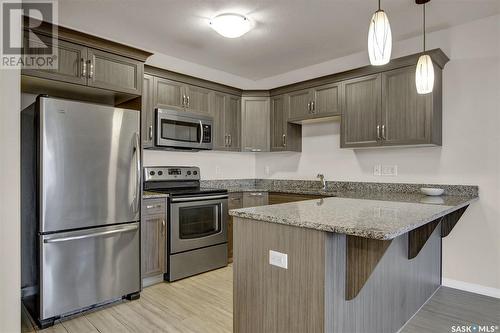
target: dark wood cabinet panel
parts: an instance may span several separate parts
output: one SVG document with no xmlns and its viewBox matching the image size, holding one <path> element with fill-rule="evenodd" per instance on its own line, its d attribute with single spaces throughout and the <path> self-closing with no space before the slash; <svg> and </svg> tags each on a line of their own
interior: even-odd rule
<svg viewBox="0 0 500 333">
<path fill-rule="evenodd" d="M 382 104 L 381 133 L 383 144 L 398 145 L 426 144 L 431 142 L 432 94 L 421 95 L 417 93 L 415 82 L 415 66 L 408 67 L 387 72 L 382 74 Z"/>
<path fill-rule="evenodd" d="M 57 43 L 57 55 L 58 69 L 23 69 L 21 74 L 25 75 L 34 76 L 47 79 L 83 85 L 87 85 L 87 47 L 80 45 L 60 40 Z M 31 38 L 32 34 L 25 32 L 24 35 L 24 45 L 26 48 L 29 44 L 33 47 L 53 46 L 53 39 L 50 37 L 41 35 L 36 38 Z"/>
<path fill-rule="evenodd" d="M 185 89 L 186 97 L 185 107 L 190 111 L 194 112 L 203 113 L 209 113 L 209 98 L 210 90 L 196 86 L 186 85 Z"/>
<path fill-rule="evenodd" d="M 335 83 L 313 88 L 313 101 L 314 101 L 312 113 L 316 116 L 335 116 L 341 114 L 339 85 L 340 84 Z"/>
<path fill-rule="evenodd" d="M 166 218 L 166 199 L 145 199 L 143 203 L 141 226 L 141 272 L 142 278 L 154 276 L 162 274 L 165 272 L 165 256 L 167 235 Z"/>
<path fill-rule="evenodd" d="M 271 205 L 284 203 L 300 201 L 316 199 L 321 199 L 327 197 L 327 196 L 320 195 L 298 194 L 290 193 L 270 192 L 268 195 L 268 204 Z"/>
<path fill-rule="evenodd" d="M 241 98 L 236 96 L 230 95 L 226 95 L 226 104 L 224 118 L 225 116 L 225 125 L 226 133 L 228 133 L 228 150 L 235 151 L 241 151 L 241 121 L 242 117 L 241 112 Z"/>
<path fill-rule="evenodd" d="M 143 69 L 143 63 L 139 61 L 114 54 L 90 48 L 87 49 L 88 58 L 88 85 L 94 87 L 106 89 L 138 95 L 142 93 Z"/>
<path fill-rule="evenodd" d="M 266 192 L 243 192 L 243 206 L 244 208 L 268 205 L 268 193 Z"/>
<path fill-rule="evenodd" d="M 354 147 L 373 146 L 379 144 L 381 99 L 381 74 L 377 74 L 345 81 L 342 85 L 342 112 L 341 147 Z"/>
<path fill-rule="evenodd" d="M 153 100 L 154 84 L 154 80 L 153 76 L 149 75 L 144 75 L 143 84 L 142 102 L 141 115 L 141 130 L 142 144 L 143 148 L 149 148 L 153 146 L 154 130 L 154 113 Z"/>
<path fill-rule="evenodd" d="M 289 121 L 301 120 L 305 118 L 310 117 L 312 112 L 311 105 L 312 97 L 310 88 L 305 90 L 296 91 L 288 94 L 289 104 Z"/>
<path fill-rule="evenodd" d="M 172 108 L 178 110 L 184 110 L 184 98 L 185 94 L 184 90 L 184 86 L 182 83 L 157 77 L 154 77 L 154 107 L 161 108 Z"/>
<path fill-rule="evenodd" d="M 270 151 L 301 151 L 301 139 L 302 129 L 301 125 L 288 122 L 288 105 L 286 97 L 282 95 L 271 97 L 270 114 L 271 112 L 270 127 L 271 132 L 270 135 Z"/>
</svg>

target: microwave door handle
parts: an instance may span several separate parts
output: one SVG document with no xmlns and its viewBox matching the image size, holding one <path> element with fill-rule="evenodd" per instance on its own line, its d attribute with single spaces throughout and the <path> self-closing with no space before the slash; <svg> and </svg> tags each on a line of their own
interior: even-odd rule
<svg viewBox="0 0 500 333">
<path fill-rule="evenodd" d="M 203 142 L 203 126 L 201 120 L 199 121 L 200 131 L 200 137 L 199 144 L 201 145 Z"/>
</svg>

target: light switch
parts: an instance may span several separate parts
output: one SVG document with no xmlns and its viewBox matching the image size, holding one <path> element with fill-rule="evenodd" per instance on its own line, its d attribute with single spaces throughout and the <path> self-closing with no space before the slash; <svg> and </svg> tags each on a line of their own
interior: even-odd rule
<svg viewBox="0 0 500 333">
<path fill-rule="evenodd" d="M 269 253 L 269 263 L 272 265 L 282 268 L 287 269 L 288 264 L 287 259 L 287 254 L 281 253 L 276 251 L 270 250 Z"/>
<path fill-rule="evenodd" d="M 382 170 L 381 171 L 382 167 L 380 164 L 376 164 L 378 165 L 374 165 L 374 170 L 373 168 L 374 172 L 373 170 L 374 173 L 374 176 L 381 176 Z"/>
<path fill-rule="evenodd" d="M 382 165 L 381 171 L 381 175 L 384 176 L 397 176 L 398 170 L 397 165 Z"/>
</svg>

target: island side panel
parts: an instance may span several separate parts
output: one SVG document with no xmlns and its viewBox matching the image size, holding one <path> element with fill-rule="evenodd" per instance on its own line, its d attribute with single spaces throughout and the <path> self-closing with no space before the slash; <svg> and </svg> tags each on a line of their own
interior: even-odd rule
<svg viewBox="0 0 500 333">
<path fill-rule="evenodd" d="M 324 301 L 325 255 L 325 243 L 328 233 L 309 229 L 239 218 L 234 218 L 234 261 L 233 265 L 234 275 L 234 333 L 284 332 L 311 332 L 324 332 L 324 321 L 325 305 Z M 288 269 L 276 267 L 269 264 L 269 249 L 288 254 Z"/>
<path fill-rule="evenodd" d="M 331 234 L 327 240 L 326 249 L 327 265 L 326 269 L 325 304 L 327 304 L 325 318 L 325 327 L 327 332 L 396 332 L 407 322 L 432 295 L 441 284 L 441 245 L 440 228 L 436 228 L 418 255 L 414 259 L 408 260 L 408 233 L 394 239 L 357 296 L 351 300 L 346 300 L 346 235 L 338 234 Z"/>
</svg>

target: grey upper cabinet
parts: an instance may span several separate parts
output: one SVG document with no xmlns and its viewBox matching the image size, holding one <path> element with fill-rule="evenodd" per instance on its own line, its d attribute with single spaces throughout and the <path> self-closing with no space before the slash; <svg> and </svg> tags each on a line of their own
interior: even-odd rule
<svg viewBox="0 0 500 333">
<path fill-rule="evenodd" d="M 289 104 L 289 117 L 290 121 L 302 120 L 311 116 L 312 109 L 311 111 L 312 92 L 309 88 L 305 90 L 296 91 L 288 94 Z"/>
<path fill-rule="evenodd" d="M 226 101 L 225 116 L 225 128 L 228 135 L 228 150 L 235 151 L 241 151 L 241 131 L 242 133 L 241 124 L 242 115 L 241 108 L 241 98 L 237 96 L 227 95 Z"/>
<path fill-rule="evenodd" d="M 165 259 L 167 232 L 166 219 L 166 199 L 146 199 L 143 201 L 141 225 L 141 274 L 142 278 L 159 275 L 165 273 Z"/>
<path fill-rule="evenodd" d="M 242 151 L 258 152 L 269 151 L 270 149 L 270 97 L 242 97 L 242 104 Z"/>
<path fill-rule="evenodd" d="M 289 114 L 289 121 L 296 122 L 307 120 L 341 115 L 340 100 L 339 83 L 332 83 L 308 89 L 292 92 L 288 94 L 290 111 Z"/>
<path fill-rule="evenodd" d="M 185 87 L 182 83 L 158 77 L 154 77 L 154 81 L 153 108 L 170 108 L 179 110 L 183 110 L 185 102 Z"/>
<path fill-rule="evenodd" d="M 342 85 L 341 93 L 342 99 L 341 148 L 355 148 L 389 146 L 398 146 L 441 145 L 442 139 L 442 130 L 441 69 L 435 70 L 435 88 L 432 93 L 423 95 L 418 94 L 415 85 L 415 65 L 397 69 L 346 81 Z"/>
<path fill-rule="evenodd" d="M 312 113 L 314 117 L 339 116 L 341 113 L 340 102 L 339 95 L 340 97 L 339 84 L 337 83 L 330 84 L 324 85 L 312 89 L 313 100 L 312 109 Z"/>
<path fill-rule="evenodd" d="M 201 113 L 209 113 L 209 98 L 210 90 L 200 87 L 190 85 L 186 85 L 184 89 L 185 91 L 185 103 L 184 105 L 189 111 Z"/>
<path fill-rule="evenodd" d="M 270 147 L 271 151 L 301 151 L 301 125 L 289 123 L 288 120 L 288 105 L 287 100 L 284 95 L 279 95 L 271 97 L 271 108 L 270 131 L 271 129 L 270 138 L 271 142 Z"/>
<path fill-rule="evenodd" d="M 154 122 L 154 109 L 153 104 L 154 82 L 154 77 L 150 75 L 144 74 L 143 85 L 142 102 L 141 113 L 141 130 L 142 144 L 143 148 L 149 148 L 153 146 L 154 130 L 153 126 Z"/>
<path fill-rule="evenodd" d="M 345 81 L 342 85 L 342 113 L 341 136 L 341 148 L 354 147 L 362 147 L 378 145 L 380 138 L 380 130 L 381 90 L 381 74 L 376 74 Z"/>
<path fill-rule="evenodd" d="M 42 70 L 32 69 L 23 69 L 21 74 L 65 82 L 86 85 L 87 83 L 87 48 L 81 45 L 64 41 L 58 41 L 57 45 L 58 69 L 46 69 Z M 26 48 L 29 44 L 33 47 L 53 46 L 53 39 L 47 36 L 40 35 L 37 39 L 32 38 L 32 34 L 25 32 L 24 35 L 24 43 Z M 44 46 L 40 41 L 46 44 Z"/>
<path fill-rule="evenodd" d="M 239 97 L 214 91 L 211 95 L 211 102 L 210 113 L 214 119 L 214 130 L 213 134 L 214 142 L 214 149 L 216 150 L 239 151 L 241 148 L 240 143 L 241 104 L 241 100 Z"/>
<path fill-rule="evenodd" d="M 88 62 L 88 85 L 93 87 L 109 89 L 116 91 L 139 95 L 142 93 L 143 69 L 143 63 L 139 61 L 114 54 L 90 48 L 87 50 Z"/>
<path fill-rule="evenodd" d="M 421 95 L 417 93 L 415 82 L 415 65 L 382 73 L 382 102 L 381 131 L 382 145 L 410 145 L 441 144 L 441 115 L 440 100 L 435 109 L 433 107 L 434 100 L 441 98 L 437 95 L 437 91 L 429 94 Z M 437 80 L 440 80 L 440 71 L 437 74 Z"/>
</svg>

